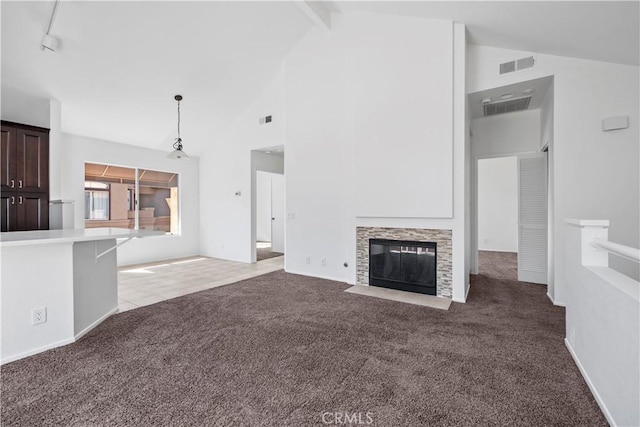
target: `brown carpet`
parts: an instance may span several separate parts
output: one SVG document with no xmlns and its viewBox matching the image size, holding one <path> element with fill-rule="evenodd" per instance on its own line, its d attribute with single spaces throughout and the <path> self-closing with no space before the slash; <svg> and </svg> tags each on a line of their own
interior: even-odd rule
<svg viewBox="0 0 640 427">
<path fill-rule="evenodd" d="M 479 275 L 483 275 L 490 278 L 511 280 L 517 283 L 517 253 L 508 252 L 478 251 L 478 269 Z"/>
<path fill-rule="evenodd" d="M 257 248 L 256 259 L 258 261 L 264 260 L 277 257 L 285 255 L 282 253 L 277 252 L 273 252 L 272 253 L 270 245 L 269 247 L 261 248 Z"/>
<path fill-rule="evenodd" d="M 564 309 L 550 305 L 542 286 L 523 284 L 515 287 L 513 281 L 484 274 L 474 277 L 467 304 L 453 304 L 449 312 L 345 293 L 346 284 L 277 272 L 115 315 L 77 343 L 2 366 L 2 426 L 61 425 L 83 426 L 192 425 L 294 426 L 323 425 L 322 412 L 362 413 L 363 423 L 368 412 L 375 426 L 505 426 L 603 426 L 607 424 L 564 345 Z"/>
</svg>

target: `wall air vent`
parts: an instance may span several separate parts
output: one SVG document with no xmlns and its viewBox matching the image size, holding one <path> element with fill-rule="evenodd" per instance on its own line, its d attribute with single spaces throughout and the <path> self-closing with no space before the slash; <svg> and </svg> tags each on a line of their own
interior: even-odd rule
<svg viewBox="0 0 640 427">
<path fill-rule="evenodd" d="M 500 75 L 516 71 L 516 61 L 512 61 L 500 64 Z"/>
<path fill-rule="evenodd" d="M 517 70 L 521 70 L 529 68 L 532 68 L 535 64 L 535 60 L 533 56 L 532 56 L 516 60 L 516 68 Z"/>
<path fill-rule="evenodd" d="M 516 60 L 507 62 L 500 64 L 500 75 L 505 74 L 526 69 L 531 68 L 535 65 L 535 60 L 534 56 L 528 56 L 530 57 L 523 58 Z"/>
<path fill-rule="evenodd" d="M 507 113 L 520 111 L 527 110 L 529 106 L 531 100 L 531 96 L 527 96 L 529 97 L 524 97 L 511 99 L 504 101 L 500 101 L 489 103 L 483 105 L 484 111 L 484 117 Z"/>
</svg>

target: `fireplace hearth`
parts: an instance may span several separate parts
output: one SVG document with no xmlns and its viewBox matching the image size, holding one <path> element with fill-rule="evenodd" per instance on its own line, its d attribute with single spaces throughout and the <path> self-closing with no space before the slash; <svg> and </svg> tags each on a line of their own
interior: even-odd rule
<svg viewBox="0 0 640 427">
<path fill-rule="evenodd" d="M 369 239 L 369 285 L 420 293 L 431 295 L 437 295 L 437 243 L 416 241 L 380 239 Z"/>
</svg>

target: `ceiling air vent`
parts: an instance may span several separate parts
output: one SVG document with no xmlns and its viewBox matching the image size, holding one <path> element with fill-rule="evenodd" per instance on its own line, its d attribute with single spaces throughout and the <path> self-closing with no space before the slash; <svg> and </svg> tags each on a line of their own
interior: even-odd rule
<svg viewBox="0 0 640 427">
<path fill-rule="evenodd" d="M 531 98 L 530 96 L 526 97 L 511 99 L 504 101 L 500 101 L 489 103 L 483 105 L 484 109 L 484 117 L 485 117 L 512 112 L 527 110 L 529 106 Z"/>
<path fill-rule="evenodd" d="M 504 74 L 531 68 L 535 65 L 535 59 L 533 55 L 529 57 L 523 58 L 516 60 L 507 62 L 500 64 L 500 75 Z"/>
</svg>

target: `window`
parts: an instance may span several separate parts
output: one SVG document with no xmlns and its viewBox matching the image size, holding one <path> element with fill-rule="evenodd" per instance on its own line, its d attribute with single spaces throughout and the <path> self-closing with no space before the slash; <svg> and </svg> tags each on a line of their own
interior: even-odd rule
<svg viewBox="0 0 640 427">
<path fill-rule="evenodd" d="M 86 162 L 85 167 L 85 228 L 106 227 L 115 227 L 137 229 L 161 230 L 171 234 L 179 234 L 178 174 L 174 173 L 138 168 L 130 168 L 111 165 L 104 165 Z"/>
<path fill-rule="evenodd" d="M 93 182 L 85 182 L 85 219 L 98 220 L 109 220 L 109 183 Z"/>
</svg>

